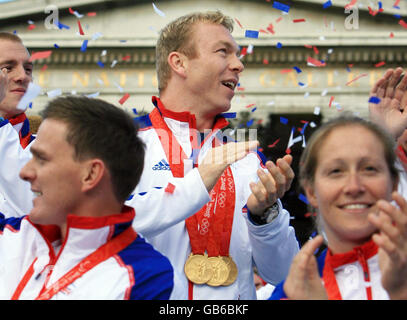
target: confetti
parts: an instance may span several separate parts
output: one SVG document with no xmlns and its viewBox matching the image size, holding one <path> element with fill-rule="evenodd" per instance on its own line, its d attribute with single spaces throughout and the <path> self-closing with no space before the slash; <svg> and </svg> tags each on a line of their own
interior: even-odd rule
<svg viewBox="0 0 407 320">
<path fill-rule="evenodd" d="M 368 74 L 366 73 L 364 73 L 360 75 L 346 83 L 346 86 L 348 86 L 352 83 L 358 80 L 363 77 L 368 76 Z"/>
<path fill-rule="evenodd" d="M 288 124 L 288 119 L 284 117 L 280 117 L 280 123 L 285 124 L 285 125 Z"/>
<path fill-rule="evenodd" d="M 33 100 L 38 96 L 41 91 L 41 87 L 37 85 L 32 82 L 30 82 L 26 91 L 24 95 L 20 100 L 16 108 L 19 110 L 26 110 L 29 104 Z"/>
<path fill-rule="evenodd" d="M 373 97 L 370 97 L 368 102 L 370 103 L 379 104 L 381 100 L 380 98 L 372 96 Z"/>
<path fill-rule="evenodd" d="M 299 200 L 300 200 L 306 204 L 309 204 L 309 202 L 307 198 L 304 194 L 300 193 L 299 198 L 298 196 Z"/>
<path fill-rule="evenodd" d="M 326 63 L 322 61 L 320 61 L 311 57 L 308 57 L 307 61 L 307 65 L 310 66 L 318 67 L 322 67 L 326 66 Z"/>
<path fill-rule="evenodd" d="M 275 34 L 274 28 L 272 24 L 273 23 L 269 23 L 268 28 L 267 26 L 267 31 L 268 31 L 273 34 Z"/>
<path fill-rule="evenodd" d="M 244 107 L 247 109 L 252 107 L 256 105 L 253 103 L 254 104 L 250 104 Z"/>
<path fill-rule="evenodd" d="M 283 69 L 281 70 L 280 71 L 281 75 L 282 74 L 290 73 L 294 70 L 290 69 Z"/>
<path fill-rule="evenodd" d="M 345 6 L 345 9 L 350 9 L 356 4 L 357 0 L 352 0 L 350 3 Z"/>
<path fill-rule="evenodd" d="M 34 52 L 29 59 L 29 62 L 31 62 L 35 60 L 48 58 L 52 53 L 51 49 L 46 51 L 44 51 Z"/>
<path fill-rule="evenodd" d="M 275 147 L 280 140 L 280 139 L 279 137 L 276 141 L 266 147 L 271 148 Z"/>
<path fill-rule="evenodd" d="M 382 66 L 386 64 L 383 60 L 382 62 L 380 62 L 374 65 L 374 67 L 376 67 L 377 68 Z"/>
<path fill-rule="evenodd" d="M 172 194 L 174 192 L 175 188 L 175 186 L 173 184 L 169 183 L 168 184 L 166 188 L 165 187 L 165 192 L 168 193 Z"/>
<path fill-rule="evenodd" d="M 153 3 L 152 4 L 152 5 L 154 9 L 154 10 L 159 16 L 164 17 L 165 17 L 165 13 L 158 9 L 156 5 Z"/>
<path fill-rule="evenodd" d="M 88 14 L 87 12 L 87 16 L 92 17 L 97 15 L 97 13 L 95 12 L 89 12 Z"/>
<path fill-rule="evenodd" d="M 332 104 L 332 103 L 334 100 L 334 96 L 331 96 L 329 103 L 329 108 L 331 108 Z"/>
<path fill-rule="evenodd" d="M 54 46 L 57 50 L 59 47 L 55 42 Z"/>
<path fill-rule="evenodd" d="M 400 19 L 399 21 L 399 25 L 403 26 L 402 27 L 407 29 L 407 24 L 404 20 Z"/>
<path fill-rule="evenodd" d="M 80 51 L 83 52 L 85 52 L 87 49 L 88 40 L 84 40 L 81 47 Z"/>
<path fill-rule="evenodd" d="M 120 104 L 122 105 L 127 101 L 130 96 L 127 92 L 119 101 Z"/>
<path fill-rule="evenodd" d="M 282 48 L 282 46 L 283 46 L 281 42 L 278 42 L 276 46 L 278 49 Z"/>
<path fill-rule="evenodd" d="M 330 0 L 326 2 L 323 4 L 323 9 L 326 9 L 332 6 L 332 2 Z"/>
<path fill-rule="evenodd" d="M 225 118 L 229 118 L 232 119 L 236 118 L 237 114 L 236 112 L 227 112 L 229 113 L 224 113 L 220 114 Z"/>
<path fill-rule="evenodd" d="M 243 27 L 239 20 L 236 18 L 235 19 L 235 20 L 240 27 L 241 28 L 243 29 Z"/>
<path fill-rule="evenodd" d="M 82 28 L 80 21 L 81 20 L 77 20 L 77 22 L 79 30 L 79 34 L 81 35 L 85 35 Z"/>
<path fill-rule="evenodd" d="M 293 68 L 297 73 L 301 73 L 302 71 L 299 67 L 295 66 Z"/>
<path fill-rule="evenodd" d="M 250 38 L 255 38 L 257 39 L 259 35 L 259 32 L 254 30 L 246 30 L 245 33 L 245 37 Z"/>
<path fill-rule="evenodd" d="M 59 29 L 68 29 L 68 30 L 71 28 L 67 25 L 63 24 L 58 20 L 56 21 L 56 25 L 57 25 Z"/>
<path fill-rule="evenodd" d="M 294 18 L 293 23 L 298 23 L 307 21 L 304 19 L 295 19 Z"/>
<path fill-rule="evenodd" d="M 277 1 L 275 1 L 274 0 L 272 8 L 273 7 L 275 9 L 280 10 L 284 12 L 288 13 L 290 9 L 290 6 L 284 4 Z"/>
<path fill-rule="evenodd" d="M 253 126 L 252 125 L 254 121 L 254 119 L 249 120 L 246 124 L 247 127 Z"/>
<path fill-rule="evenodd" d="M 62 94 L 62 90 L 60 89 L 57 89 L 49 91 L 47 93 L 48 98 L 53 98 Z"/>
<path fill-rule="evenodd" d="M 137 115 L 138 113 L 136 108 L 132 108 L 133 113 Z"/>
<path fill-rule="evenodd" d="M 313 111 L 314 115 L 319 115 L 320 113 L 320 106 L 319 108 L 318 106 L 314 108 L 314 113 Z"/>
<path fill-rule="evenodd" d="M 92 39 L 93 41 L 98 39 L 99 38 L 103 36 L 103 34 L 99 32 L 96 33 L 92 35 Z"/>
<path fill-rule="evenodd" d="M 104 68 L 104 63 L 102 61 L 98 61 L 97 64 L 102 68 Z"/>
<path fill-rule="evenodd" d="M 85 96 L 89 98 L 94 98 L 98 97 L 100 93 L 98 92 L 95 93 L 86 95 Z"/>
</svg>

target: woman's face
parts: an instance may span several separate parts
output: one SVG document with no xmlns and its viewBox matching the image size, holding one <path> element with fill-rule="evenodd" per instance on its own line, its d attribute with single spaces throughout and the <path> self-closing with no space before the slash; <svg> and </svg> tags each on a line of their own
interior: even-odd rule
<svg viewBox="0 0 407 320">
<path fill-rule="evenodd" d="M 391 194 L 397 185 L 392 180 L 389 168 L 386 162 L 383 147 L 376 135 L 361 125 L 350 125 L 336 128 L 326 137 L 318 151 L 317 164 L 313 184 L 309 183 L 305 188 L 308 199 L 312 205 L 317 209 L 323 220 L 325 232 L 329 242 L 346 243 L 357 245 L 361 244 L 368 240 L 375 229 L 368 221 L 367 217 L 370 212 L 377 212 L 376 203 L 379 199 L 391 200 Z"/>
</svg>

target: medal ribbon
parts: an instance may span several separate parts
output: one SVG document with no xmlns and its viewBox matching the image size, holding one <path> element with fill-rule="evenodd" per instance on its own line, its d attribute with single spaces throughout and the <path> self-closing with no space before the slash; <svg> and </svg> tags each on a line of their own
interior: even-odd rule
<svg viewBox="0 0 407 320">
<path fill-rule="evenodd" d="M 34 138 L 31 134 L 29 127 L 29 121 L 25 113 L 22 113 L 18 115 L 9 119 L 10 124 L 14 126 L 20 123 L 23 123 L 23 125 L 19 132 L 20 145 L 25 149 L 28 145 Z"/>
<path fill-rule="evenodd" d="M 36 300 L 49 300 L 57 293 L 65 288 L 79 278 L 84 274 L 100 263 L 106 260 L 132 243 L 137 238 L 137 234 L 132 227 L 130 227 L 100 247 L 95 251 L 86 257 L 51 286 L 47 288 L 44 286 Z M 18 295 L 14 294 L 12 299 L 18 300 L 22 290 L 21 289 Z"/>
<path fill-rule="evenodd" d="M 207 251 L 209 257 L 222 255 L 223 256 L 229 256 L 229 249 L 235 205 L 235 188 L 232 171 L 230 165 L 223 173 L 210 193 L 211 200 L 192 216 L 186 219 L 185 222 L 190 241 L 191 249 L 192 253 L 202 255 Z M 158 135 L 174 177 L 184 177 L 184 160 L 188 158 L 164 120 L 158 108 L 155 108 L 150 114 L 150 120 Z M 190 140 L 192 144 L 193 156 L 197 158 L 197 152 L 199 149 L 190 129 Z M 162 137 L 159 133 L 166 132 L 168 136 Z M 189 297 L 192 298 L 191 283 Z M 159 107 L 163 107 L 158 99 L 157 100 Z M 212 140 L 213 148 L 215 145 L 215 139 Z M 197 160 L 193 163 L 197 167 Z M 208 141 L 208 135 L 204 141 Z"/>
</svg>

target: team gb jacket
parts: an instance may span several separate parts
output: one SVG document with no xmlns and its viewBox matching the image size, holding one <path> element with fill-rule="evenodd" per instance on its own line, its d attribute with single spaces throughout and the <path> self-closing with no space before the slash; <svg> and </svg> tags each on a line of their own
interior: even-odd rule
<svg viewBox="0 0 407 320">
<path fill-rule="evenodd" d="M 4 214 L 0 216 L 0 299 L 54 299 L 58 300 L 75 299 L 104 299 L 169 299 L 174 284 L 173 275 L 173 270 L 167 258 L 156 251 L 139 236 L 134 231 L 131 226 L 134 215 L 134 209 L 126 207 L 120 214 L 103 217 L 80 217 L 72 215 L 68 216 L 67 232 L 65 241 L 61 244 L 58 228 L 53 226 L 41 226 L 33 224 L 27 216 L 16 218 L 4 218 Z M 98 263 L 91 270 L 86 270 L 87 263 L 80 264 L 79 269 L 74 267 L 100 247 L 122 235 L 128 231 L 133 234 L 129 244 L 124 244 L 124 248 L 112 255 L 108 251 L 106 259 Z M 85 272 L 68 285 L 64 286 L 65 282 L 61 280 L 71 270 L 75 270 L 69 274 L 75 276 L 75 272 Z M 56 288 L 53 295 L 46 294 L 51 288 Z"/>
</svg>

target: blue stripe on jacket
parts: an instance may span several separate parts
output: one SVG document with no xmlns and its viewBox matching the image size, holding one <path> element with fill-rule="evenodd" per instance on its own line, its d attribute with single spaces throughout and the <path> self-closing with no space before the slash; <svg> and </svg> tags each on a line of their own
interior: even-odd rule
<svg viewBox="0 0 407 320">
<path fill-rule="evenodd" d="M 118 254 L 125 264 L 132 267 L 134 274 L 135 283 L 131 290 L 130 300 L 168 300 L 173 289 L 174 283 L 174 271 L 168 259 L 156 250 L 141 237 L 137 236 L 136 240 Z"/>
<path fill-rule="evenodd" d="M 8 225 L 12 227 L 13 229 L 17 231 L 20 230 L 21 224 L 22 221 L 25 216 L 16 218 L 14 217 L 9 218 L 5 218 L 4 214 L 0 213 L 0 232 L 3 232 L 6 226 Z"/>
</svg>

